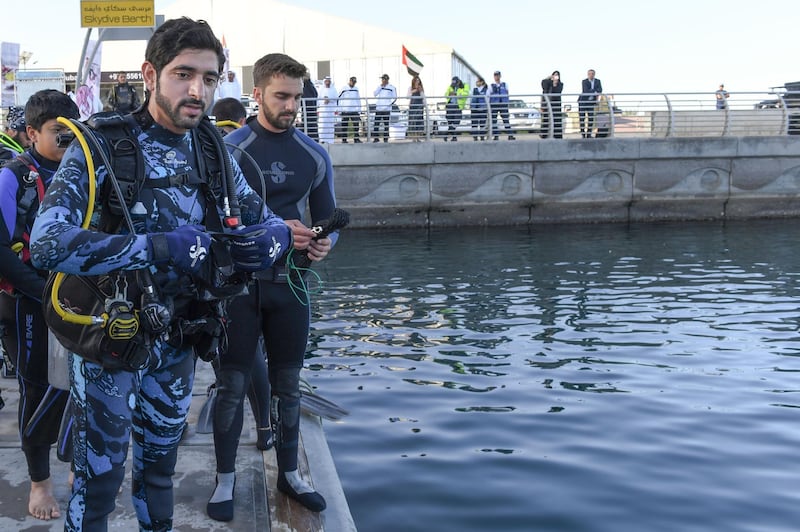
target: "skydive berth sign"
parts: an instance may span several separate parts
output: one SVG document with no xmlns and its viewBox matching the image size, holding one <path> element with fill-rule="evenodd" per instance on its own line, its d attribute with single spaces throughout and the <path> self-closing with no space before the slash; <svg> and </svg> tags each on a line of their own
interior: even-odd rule
<svg viewBox="0 0 800 532">
<path fill-rule="evenodd" d="M 90 28 L 123 27 L 155 27 L 155 19 L 154 0 L 81 0 L 81 27 Z"/>
</svg>

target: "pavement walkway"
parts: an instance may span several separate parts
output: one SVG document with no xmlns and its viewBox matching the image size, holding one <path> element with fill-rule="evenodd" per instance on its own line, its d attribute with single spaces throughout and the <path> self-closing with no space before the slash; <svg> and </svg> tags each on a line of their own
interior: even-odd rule
<svg viewBox="0 0 800 532">
<path fill-rule="evenodd" d="M 318 416 L 301 415 L 301 435 L 300 470 L 326 498 L 329 507 L 321 514 L 314 514 L 276 490 L 277 466 L 273 449 L 263 452 L 257 449 L 255 424 L 248 409 L 237 458 L 237 479 L 235 491 L 235 516 L 233 522 L 223 523 L 209 519 L 204 512 L 215 483 L 215 465 L 212 434 L 196 434 L 195 427 L 197 416 L 206 397 L 206 389 L 213 380 L 213 372 L 209 364 L 198 362 L 189 421 L 189 431 L 180 447 L 174 482 L 175 489 L 174 529 L 179 532 L 200 531 L 266 532 L 271 531 L 316 531 L 347 532 L 356 530 Z M 18 387 L 15 379 L 0 378 L 0 389 L 6 405 L 0 412 L 0 530 L 39 532 L 63 530 L 64 517 L 50 521 L 40 521 L 27 514 L 29 486 L 26 462 L 20 448 L 16 416 L 18 401 Z M 117 507 L 109 521 L 109 530 L 130 531 L 139 528 L 130 498 L 130 474 L 128 474 L 117 500 Z M 53 450 L 51 454 L 51 474 L 63 516 L 69 497 L 68 478 L 69 464 L 58 461 Z"/>
</svg>

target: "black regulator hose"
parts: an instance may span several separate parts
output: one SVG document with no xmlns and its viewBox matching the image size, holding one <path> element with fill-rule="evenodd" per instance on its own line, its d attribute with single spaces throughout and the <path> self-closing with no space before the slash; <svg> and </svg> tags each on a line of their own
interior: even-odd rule
<svg viewBox="0 0 800 532">
<path fill-rule="evenodd" d="M 219 158 L 223 175 L 221 176 L 223 181 L 222 185 L 224 208 L 224 218 L 223 222 L 226 228 L 231 229 L 235 229 L 242 226 L 241 215 L 241 211 L 236 192 L 236 187 L 233 169 L 231 161 L 231 156 L 225 147 L 225 143 L 218 129 L 207 119 L 203 119 L 200 123 L 199 127 L 209 135 L 213 142 L 216 153 Z"/>
</svg>

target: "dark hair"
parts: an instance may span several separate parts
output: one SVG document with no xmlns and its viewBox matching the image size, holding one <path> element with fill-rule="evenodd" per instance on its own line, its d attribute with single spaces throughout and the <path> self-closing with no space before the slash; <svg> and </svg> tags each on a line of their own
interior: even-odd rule
<svg viewBox="0 0 800 532">
<path fill-rule="evenodd" d="M 211 113 L 217 121 L 223 121 L 228 120 L 237 122 L 246 117 L 247 113 L 245 107 L 239 99 L 231 97 L 219 99 L 214 105 Z"/>
<path fill-rule="evenodd" d="M 54 89 L 44 89 L 33 94 L 28 100 L 25 106 L 25 120 L 27 124 L 39 132 L 46 121 L 62 116 L 66 118 L 79 119 L 80 115 L 79 109 L 73 100 L 68 96 L 62 92 Z"/>
<path fill-rule="evenodd" d="M 278 53 L 272 53 L 264 56 L 257 60 L 253 68 L 253 78 L 255 87 L 262 87 L 267 84 L 274 75 L 281 74 L 291 78 L 302 79 L 307 70 L 305 66 L 286 54 Z"/>
<path fill-rule="evenodd" d="M 145 60 L 153 65 L 157 74 L 178 55 L 187 49 L 202 50 L 210 50 L 216 53 L 218 60 L 218 73 L 222 72 L 225 62 L 224 50 L 221 43 L 215 36 L 211 28 L 206 21 L 202 20 L 195 21 L 187 17 L 168 20 L 158 27 L 148 42 L 145 53 Z"/>
</svg>

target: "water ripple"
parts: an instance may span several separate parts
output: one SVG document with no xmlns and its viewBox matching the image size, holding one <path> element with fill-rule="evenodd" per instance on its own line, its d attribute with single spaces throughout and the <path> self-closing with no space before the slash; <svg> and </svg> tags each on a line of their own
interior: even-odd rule
<svg viewBox="0 0 800 532">
<path fill-rule="evenodd" d="M 314 302 L 307 376 L 321 393 L 352 411 L 348 419 L 325 427 L 356 523 L 361 530 L 550 531 L 706 531 L 795 530 L 800 518 L 800 498 L 794 468 L 800 433 L 794 429 L 800 405 L 800 334 L 798 323 L 800 269 L 795 254 L 799 220 L 734 223 L 572 226 L 431 231 L 344 232 L 331 257 L 320 268 L 325 290 Z"/>
</svg>

